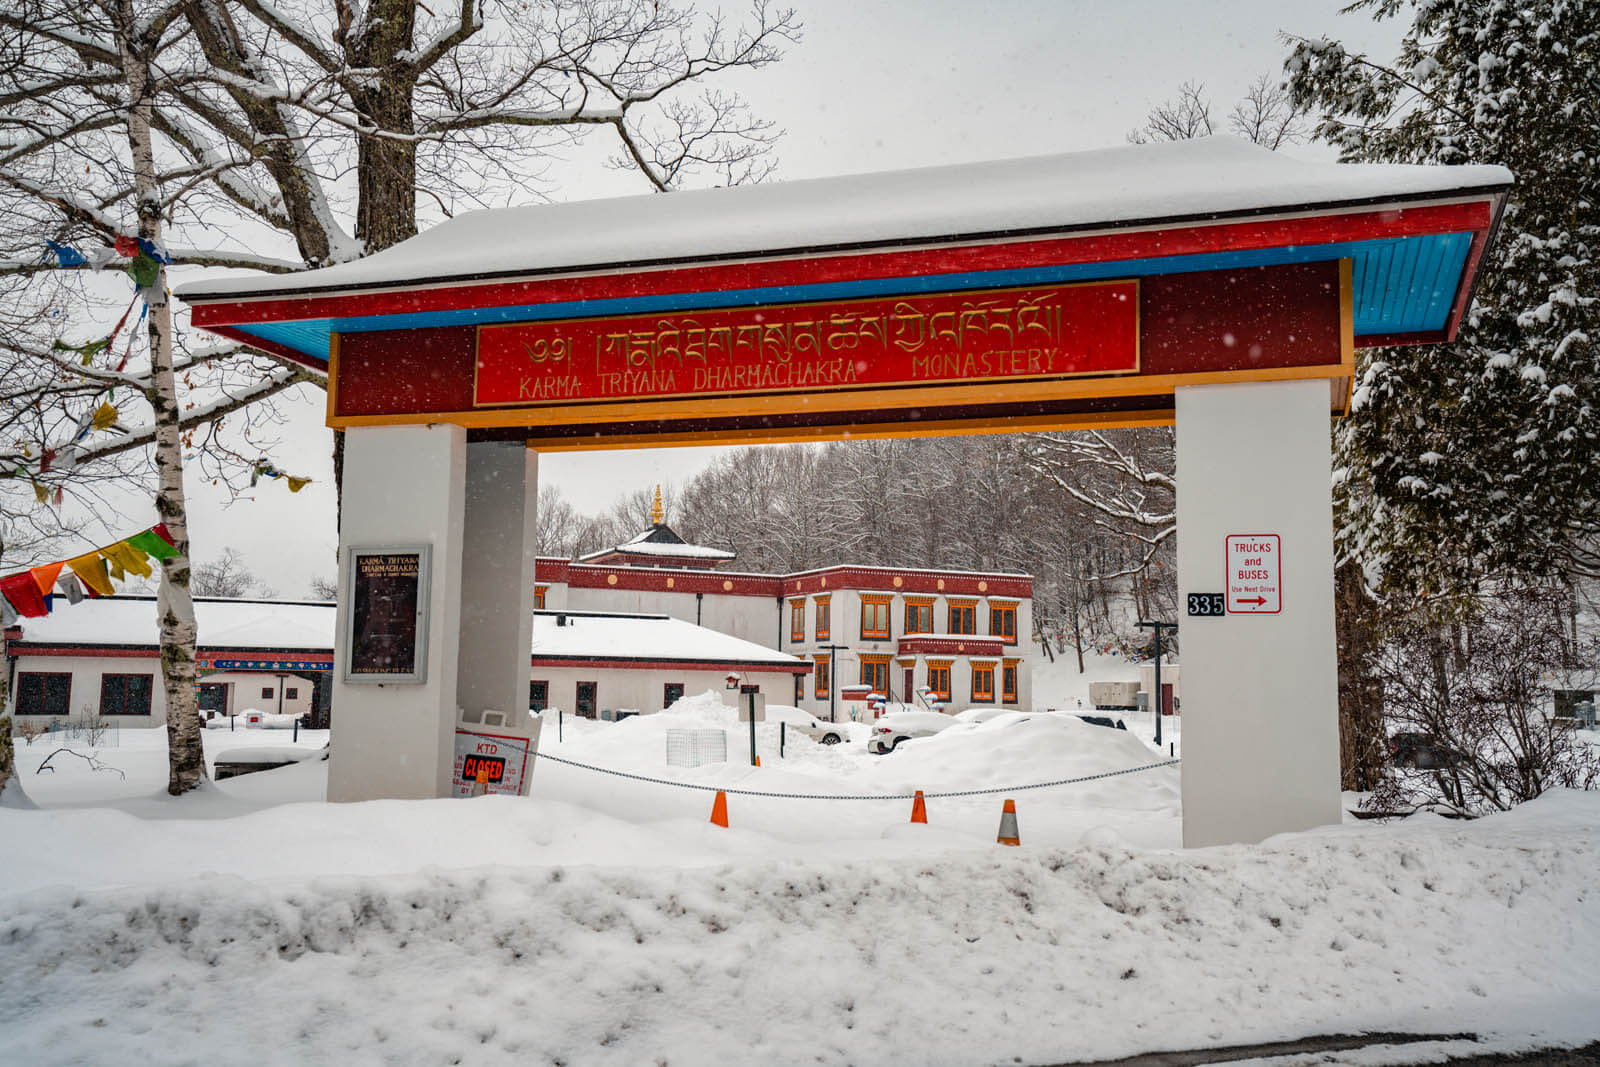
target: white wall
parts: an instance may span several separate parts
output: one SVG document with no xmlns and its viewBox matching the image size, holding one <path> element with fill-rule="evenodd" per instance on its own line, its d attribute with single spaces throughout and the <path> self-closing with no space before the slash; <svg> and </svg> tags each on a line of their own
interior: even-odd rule
<svg viewBox="0 0 1600 1067">
<path fill-rule="evenodd" d="M 706 593 L 698 603 L 694 593 L 569 586 L 563 583 L 548 586 L 545 610 L 564 610 L 666 615 L 770 648 L 775 648 L 779 632 L 779 601 L 773 598 Z M 788 626 L 785 614 L 782 625 Z M 785 651 L 788 644 L 785 630 Z"/>
<path fill-rule="evenodd" d="M 100 715 L 101 677 L 107 674 L 146 674 L 151 676 L 151 713 L 147 716 L 105 716 L 108 723 L 126 729 L 165 727 L 165 691 L 157 655 L 133 657 L 69 656 L 18 656 L 15 673 L 69 673 L 69 713 L 62 719 L 75 719 Z M 269 672 L 219 672 L 199 676 L 201 684 L 225 684 L 234 687 L 228 707 L 235 714 L 247 708 L 277 713 L 279 690 L 296 689 L 296 698 L 283 698 L 282 713 L 298 715 L 311 711 L 314 697 L 314 682 L 306 676 Z M 7 713 L 16 714 L 16 684 L 9 689 Z M 53 716 L 24 716 L 17 718 L 45 722 Z M 261 697 L 263 689 L 272 689 L 273 696 Z"/>
<path fill-rule="evenodd" d="M 662 710 L 664 687 L 670 683 L 683 684 L 685 696 L 693 696 L 709 690 L 725 691 L 727 673 L 668 669 L 631 669 L 555 668 L 534 665 L 529 680 L 548 682 L 548 706 L 572 713 L 576 706 L 576 686 L 578 682 L 597 682 L 597 710 L 635 710 L 646 714 Z M 793 692 L 793 674 L 772 672 L 745 672 L 744 684 L 758 684 L 771 703 L 790 704 Z"/>
<path fill-rule="evenodd" d="M 74 720 L 100 715 L 101 678 L 103 674 L 146 674 L 151 676 L 151 714 L 147 716 L 122 716 L 106 717 L 109 724 L 124 728 L 147 728 L 165 726 L 165 698 L 159 658 L 153 654 L 148 657 L 122 657 L 18 656 L 8 695 L 8 713 L 16 714 L 17 682 L 23 673 L 70 674 L 68 713 L 58 718 Z M 45 722 L 56 716 L 39 715 L 17 715 L 18 720 Z"/>
</svg>

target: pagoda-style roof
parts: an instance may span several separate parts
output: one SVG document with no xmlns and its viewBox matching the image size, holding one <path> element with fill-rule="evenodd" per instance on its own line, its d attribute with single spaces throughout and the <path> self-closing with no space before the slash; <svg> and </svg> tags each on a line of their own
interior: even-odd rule
<svg viewBox="0 0 1600 1067">
<path fill-rule="evenodd" d="M 656 521 L 647 529 L 626 542 L 579 557 L 580 562 L 594 564 L 612 564 L 653 567 L 679 567 L 695 569 L 709 569 L 735 558 L 735 552 L 687 543 L 664 522 Z"/>
</svg>

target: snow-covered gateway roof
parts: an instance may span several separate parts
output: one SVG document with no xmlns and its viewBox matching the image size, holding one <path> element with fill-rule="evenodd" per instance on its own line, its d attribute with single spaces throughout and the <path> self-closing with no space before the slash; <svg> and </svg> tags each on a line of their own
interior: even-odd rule
<svg viewBox="0 0 1600 1067">
<path fill-rule="evenodd" d="M 809 671 L 809 665 L 796 657 L 667 616 L 580 612 L 535 612 L 531 655 L 534 660 L 616 661 L 644 666 L 654 662 L 724 665 L 776 670 Z M 273 650 L 329 653 L 333 648 L 336 610 L 332 603 L 195 598 L 200 650 Z M 14 656 L 28 656 L 30 649 L 155 648 L 159 640 L 154 598 L 119 596 L 87 600 L 77 605 L 59 607 L 48 616 L 23 620 L 21 639 L 9 650 Z"/>
<path fill-rule="evenodd" d="M 611 315 L 1013 285 L 1025 285 L 1350 258 L 1354 261 L 1355 334 L 1367 344 L 1443 339 L 1465 311 L 1466 285 L 1513 176 L 1499 166 L 1349 165 L 1307 162 L 1223 136 L 1050 156 L 842 177 L 472 212 L 363 260 L 293 275 L 205 280 L 182 286 L 178 295 L 195 306 L 195 324 L 324 368 L 332 333 Z M 598 276 L 762 260 L 815 258 L 1107 233 L 1143 234 L 1117 248 L 1104 241 L 1063 248 L 1060 260 L 1038 269 L 940 271 L 936 262 L 900 276 L 820 278 L 815 284 L 740 287 L 736 274 L 686 280 L 686 288 L 642 292 L 593 284 Z M 1489 209 L 1452 216 L 1388 209 L 1487 203 Z M 1373 221 L 1354 228 L 1328 222 L 1359 213 Z M 582 277 L 584 284 L 551 285 L 562 278 Z"/>
</svg>

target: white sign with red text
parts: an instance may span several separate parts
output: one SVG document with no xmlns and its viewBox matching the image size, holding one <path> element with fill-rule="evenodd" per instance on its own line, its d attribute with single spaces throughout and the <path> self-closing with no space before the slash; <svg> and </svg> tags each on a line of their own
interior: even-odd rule
<svg viewBox="0 0 1600 1067">
<path fill-rule="evenodd" d="M 1278 534 L 1229 534 L 1225 539 L 1227 588 L 1226 593 L 1226 609 L 1229 614 L 1276 614 L 1281 612 L 1281 540 Z"/>
</svg>

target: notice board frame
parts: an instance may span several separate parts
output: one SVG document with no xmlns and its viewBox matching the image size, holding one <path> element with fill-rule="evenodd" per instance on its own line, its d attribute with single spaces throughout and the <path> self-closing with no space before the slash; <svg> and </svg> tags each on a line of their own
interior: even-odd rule
<svg viewBox="0 0 1600 1067">
<path fill-rule="evenodd" d="M 387 545 L 352 545 L 346 551 L 341 577 L 341 592 L 345 608 L 339 666 L 341 681 L 351 684 L 425 684 L 427 680 L 428 631 L 431 618 L 431 542 Z M 416 574 L 402 579 L 414 579 L 408 631 L 402 626 L 398 637 L 408 641 L 412 652 L 412 670 L 406 671 L 356 670 L 358 651 L 357 615 L 361 613 L 364 598 L 371 595 L 370 578 L 362 576 L 359 560 L 376 556 L 405 556 L 416 555 Z"/>
</svg>

